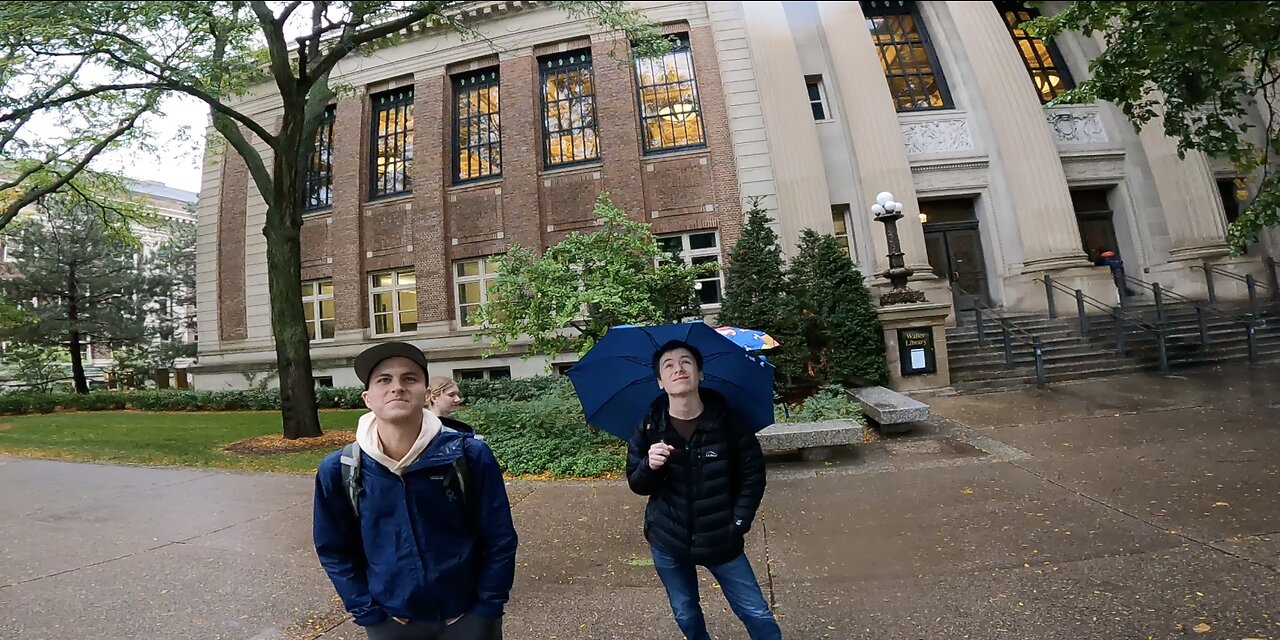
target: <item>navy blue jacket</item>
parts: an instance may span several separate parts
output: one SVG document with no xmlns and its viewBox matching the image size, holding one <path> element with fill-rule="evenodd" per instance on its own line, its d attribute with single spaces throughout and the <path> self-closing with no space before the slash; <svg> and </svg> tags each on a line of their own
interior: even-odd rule
<svg viewBox="0 0 1280 640">
<path fill-rule="evenodd" d="M 513 583 L 517 537 L 511 517 L 510 505 L 498 462 L 487 445 L 467 433 L 443 430 L 402 476 L 397 476 L 362 451 L 360 517 L 357 521 L 342 483 L 340 451 L 328 455 L 317 469 L 313 533 L 318 556 L 348 612 L 360 626 L 372 626 L 392 617 L 440 621 L 471 613 L 484 618 L 500 618 Z M 466 506 L 455 491 L 447 495 L 442 483 L 454 460 L 463 454 L 467 457 L 469 487 Z"/>
</svg>

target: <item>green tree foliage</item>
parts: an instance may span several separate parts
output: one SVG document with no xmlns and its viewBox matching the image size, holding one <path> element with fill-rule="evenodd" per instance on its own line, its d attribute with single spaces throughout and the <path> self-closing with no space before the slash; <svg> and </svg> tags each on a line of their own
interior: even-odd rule
<svg viewBox="0 0 1280 640">
<path fill-rule="evenodd" d="M 1040 17 L 1031 23 L 1030 31 L 1045 39 L 1067 31 L 1082 31 L 1086 36 L 1101 35 L 1106 48 L 1090 65 L 1090 77 L 1057 100 L 1064 103 L 1084 103 L 1102 100 L 1117 104 L 1138 129 L 1149 125 L 1162 126 L 1165 134 L 1178 140 L 1180 153 L 1194 148 L 1214 157 L 1230 159 L 1239 174 L 1253 181 L 1256 195 L 1248 208 L 1229 229 L 1228 240 L 1238 252 L 1248 242 L 1255 241 L 1260 230 L 1280 223 L 1280 178 L 1275 169 L 1280 147 L 1280 20 L 1280 1 L 1167 2 L 1161 1 L 1110 2 L 1076 1 L 1057 15 Z"/>
<path fill-rule="evenodd" d="M 731 250 L 729 268 L 725 271 L 726 283 L 722 306 L 717 319 L 718 324 L 762 330 L 776 337 L 782 329 L 785 307 L 784 295 L 785 291 L 784 262 L 777 236 L 769 226 L 769 218 L 757 199 L 751 202 L 743 232 Z"/>
<path fill-rule="evenodd" d="M 44 195 L 55 193 L 107 148 L 149 139 L 145 117 L 163 111 L 167 99 L 180 95 L 200 100 L 210 108 L 212 125 L 230 150 L 242 158 L 267 207 L 263 232 L 266 239 L 270 306 L 279 375 L 284 437 L 320 436 L 309 346 L 301 299 L 301 207 L 307 162 L 326 106 L 337 96 L 329 76 L 342 60 L 401 42 L 408 30 L 475 32 L 465 10 L 469 2 L 403 2 L 127 1 L 71 2 L 25 0 L 0 2 L 0 153 L 6 158 L 26 158 L 35 164 L 0 184 L 0 226 Z M 588 17 L 633 39 L 638 54 L 653 55 L 671 47 L 658 30 L 622 2 L 557 2 L 569 17 Z M 241 108 L 242 98 L 252 90 L 270 98 L 279 108 L 263 116 Z M 47 137 L 31 130 L 33 123 L 53 120 L 67 134 Z"/>
<path fill-rule="evenodd" d="M 81 350 L 86 343 L 111 348 L 140 345 L 147 339 L 144 307 L 150 298 L 146 279 L 138 268 L 138 242 L 126 229 L 114 228 L 105 223 L 96 207 L 76 194 L 59 193 L 46 196 L 36 205 L 36 213 L 16 224 L 8 236 L 17 274 L 0 283 L 4 296 L 33 319 L 13 331 L 16 341 L 47 347 L 60 347 L 68 351 L 75 388 L 78 393 L 89 392 Z"/>
<path fill-rule="evenodd" d="M 802 234 L 797 253 L 789 265 L 786 276 L 786 320 L 778 338 L 783 343 L 776 356 L 769 356 L 778 368 L 780 383 L 790 394 L 803 393 L 828 384 L 859 385 L 885 383 L 888 378 L 882 331 L 869 291 L 861 274 L 833 236 L 819 234 L 807 228 Z"/>
<path fill-rule="evenodd" d="M 13 344 L 7 350 L 4 357 L 4 365 L 9 375 L 27 391 L 46 393 L 53 391 L 55 387 L 69 379 L 67 368 L 67 355 L 65 349 L 31 344 Z"/>
<path fill-rule="evenodd" d="M 165 238 L 150 254 L 144 265 L 144 274 L 151 303 L 147 305 L 149 331 L 156 338 L 148 348 L 151 363 L 157 368 L 173 368 L 176 359 L 196 357 L 196 343 L 187 339 L 188 334 L 196 328 L 196 228 L 194 223 L 173 220 L 162 228 Z"/>
<path fill-rule="evenodd" d="M 554 356 L 566 352 L 585 353 L 612 326 L 623 324 L 658 324 L 676 322 L 699 314 L 694 285 L 697 275 L 716 269 L 716 264 L 687 266 L 680 258 L 662 252 L 648 224 L 629 219 L 624 212 L 613 205 L 607 193 L 602 193 L 594 205 L 598 229 L 590 233 L 574 232 L 539 256 L 527 248 L 515 246 L 499 260 L 499 275 L 488 289 L 489 301 L 478 312 L 482 328 L 475 339 L 490 341 L 490 349 L 506 349 L 510 343 L 527 336 L 531 341 L 528 355 Z"/>
</svg>

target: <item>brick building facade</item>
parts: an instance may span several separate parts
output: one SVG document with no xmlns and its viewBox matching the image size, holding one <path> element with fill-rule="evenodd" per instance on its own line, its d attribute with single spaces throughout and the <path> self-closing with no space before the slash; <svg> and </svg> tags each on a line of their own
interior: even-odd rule
<svg viewBox="0 0 1280 640">
<path fill-rule="evenodd" d="M 468 17 L 485 38 L 414 31 L 396 45 L 339 64 L 332 80 L 356 90 L 334 106 L 307 183 L 311 207 L 302 230 L 303 274 L 316 373 L 324 383 L 354 384 L 350 359 L 369 342 L 392 336 L 422 345 L 439 375 L 537 375 L 549 363 L 511 353 L 482 360 L 467 316 L 483 299 L 493 257 L 515 244 L 544 247 L 592 224 L 592 203 L 601 190 L 690 261 L 722 260 L 740 232 L 745 200 L 760 197 L 788 253 L 805 228 L 836 235 L 866 275 L 887 268 L 885 231 L 867 212 L 879 192 L 889 191 L 906 207 L 898 231 L 917 288 L 961 311 L 975 300 L 1021 314 L 1046 311 L 1045 275 L 1103 301 L 1117 294 L 1101 254 L 1118 252 L 1130 273 L 1186 296 L 1204 297 L 1208 266 L 1269 282 L 1266 257 L 1279 254 L 1280 238 L 1270 231 L 1242 257 L 1228 256 L 1225 227 L 1246 205 L 1258 181 L 1196 151 L 1180 157 L 1175 143 L 1154 126 L 1135 133 L 1121 111 L 1107 103 L 1051 107 L 1050 101 L 1087 75 L 1104 42 L 1072 33 L 1045 43 L 1019 27 L 1038 10 L 1022 2 L 908 1 L 630 2 L 680 42 L 667 59 L 630 62 L 627 42 L 590 21 L 570 19 L 550 2 L 475 2 Z M 265 207 L 237 154 L 209 154 L 199 208 L 200 387 L 244 386 L 244 373 L 275 368 L 266 276 Z M 240 109 L 272 128 L 271 90 L 247 96 Z M 713 314 L 719 283 L 712 278 L 700 291 Z M 1228 283 L 1215 294 L 1228 299 L 1247 296 L 1245 287 Z M 1260 106 L 1246 116 L 1259 125 L 1276 116 Z M 1059 12 L 1067 3 L 1054 0 L 1041 10 Z"/>
<path fill-rule="evenodd" d="M 309 184 L 313 197 L 302 228 L 302 279 L 312 327 L 316 375 L 325 383 L 352 384 L 349 361 L 368 341 L 386 337 L 418 342 L 444 375 L 527 375 L 544 371 L 547 361 L 500 357 L 482 361 L 465 313 L 483 293 L 488 259 L 515 245 L 543 248 L 594 226 L 593 203 L 602 191 L 633 218 L 650 223 L 655 234 L 678 240 L 696 254 L 733 245 L 741 229 L 742 207 L 715 44 L 701 4 L 652 2 L 668 33 L 681 39 L 679 49 L 655 66 L 677 70 L 678 88 L 628 62 L 630 43 L 588 21 L 565 23 L 559 11 L 533 3 L 505 2 L 492 6 L 510 15 L 487 21 L 503 32 L 514 23 L 529 30 L 514 48 L 428 36 L 367 59 L 357 73 L 340 66 L 334 82 L 355 84 L 358 94 L 338 100 L 332 111 L 331 135 L 322 131 L 319 142 L 331 168 Z M 201 206 L 203 256 L 215 252 L 216 286 L 203 288 L 201 325 L 216 323 L 218 341 L 202 341 L 198 384 L 205 389 L 244 384 L 240 371 L 266 370 L 274 360 L 268 335 L 260 330 L 268 314 L 265 292 L 265 260 L 254 258 L 260 204 L 244 163 L 233 152 L 206 163 L 206 197 Z M 495 80 L 498 116 L 480 124 L 498 130 L 481 141 L 501 150 L 499 171 L 457 171 L 469 158 L 465 148 L 471 119 L 460 113 L 473 105 L 464 83 L 478 75 Z M 567 91 L 570 116 L 558 119 L 571 130 L 591 129 L 591 149 L 551 154 L 548 128 L 557 127 L 547 68 L 569 53 L 588 84 Z M 673 141 L 643 134 L 643 82 L 663 84 L 662 91 L 687 100 L 669 117 L 685 130 Z M 415 65 L 383 64 L 371 70 L 368 62 L 388 54 L 412 57 Z M 397 158 L 392 178 L 382 169 L 387 153 Z M 580 116 L 589 105 L 595 118 Z M 433 55 L 413 57 L 424 48 Z M 694 244 L 682 237 L 697 233 Z"/>
</svg>

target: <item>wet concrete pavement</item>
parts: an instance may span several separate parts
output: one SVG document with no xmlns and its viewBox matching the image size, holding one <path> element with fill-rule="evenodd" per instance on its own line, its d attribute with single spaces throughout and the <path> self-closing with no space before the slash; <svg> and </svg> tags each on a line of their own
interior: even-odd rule
<svg viewBox="0 0 1280 640">
<path fill-rule="evenodd" d="M 1280 638 L 1280 378 L 1280 371 L 1240 368 L 1167 377 L 1135 376 L 1001 394 L 932 398 L 938 421 L 917 435 L 859 448 L 826 464 L 775 460 L 762 513 L 747 548 L 788 638 Z M 310 478 L 119 467 L 0 458 L 0 638 L 363 638 L 339 607 L 310 547 Z M 620 483 L 513 483 L 509 488 L 521 537 L 517 581 L 507 613 L 507 639 L 672 638 L 678 636 L 639 529 L 643 503 Z M 703 594 L 711 628 L 718 638 L 746 637 L 709 579 Z"/>
</svg>

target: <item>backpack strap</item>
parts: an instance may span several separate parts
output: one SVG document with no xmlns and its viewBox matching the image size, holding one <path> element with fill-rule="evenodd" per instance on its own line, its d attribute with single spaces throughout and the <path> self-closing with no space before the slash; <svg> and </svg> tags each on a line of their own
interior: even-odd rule
<svg viewBox="0 0 1280 640">
<path fill-rule="evenodd" d="M 362 489 L 361 472 L 361 451 L 357 442 L 353 442 L 343 447 L 340 454 L 341 472 L 341 480 L 354 513 L 358 521 L 360 516 L 359 497 Z"/>
</svg>

